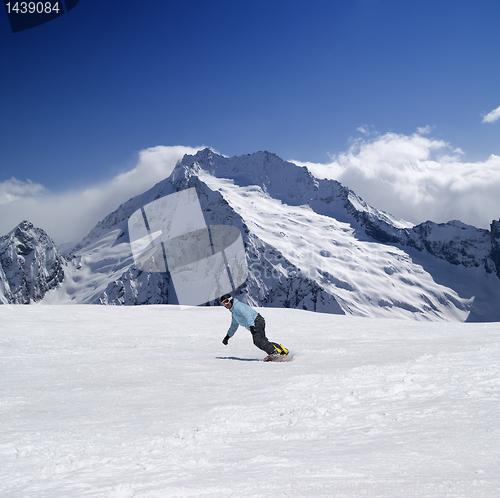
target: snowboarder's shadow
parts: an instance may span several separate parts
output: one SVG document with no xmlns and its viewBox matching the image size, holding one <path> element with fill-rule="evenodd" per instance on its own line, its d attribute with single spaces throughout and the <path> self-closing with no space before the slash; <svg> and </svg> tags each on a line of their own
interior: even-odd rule
<svg viewBox="0 0 500 498">
<path fill-rule="evenodd" d="M 224 359 L 242 361 L 261 361 L 263 360 L 252 358 L 241 358 L 233 356 L 229 356 L 225 357 L 215 357 L 218 359 Z"/>
</svg>

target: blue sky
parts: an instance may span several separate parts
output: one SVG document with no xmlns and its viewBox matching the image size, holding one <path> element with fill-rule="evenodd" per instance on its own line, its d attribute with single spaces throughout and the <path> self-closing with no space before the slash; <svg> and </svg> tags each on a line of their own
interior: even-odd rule
<svg viewBox="0 0 500 498">
<path fill-rule="evenodd" d="M 159 146 L 211 147 L 228 157 L 268 149 L 284 159 L 326 165 L 337 163 L 356 147 L 373 146 L 389 137 L 426 137 L 434 154 L 456 155 L 456 163 L 483 171 L 488 158 L 500 155 L 500 117 L 493 112 L 500 107 L 500 2 L 493 0 L 332 0 L 128 1 L 81 0 L 74 9 L 58 19 L 32 29 L 12 34 L 5 13 L 0 13 L 0 187 L 3 203 L 34 195 L 58 195 L 107 182 L 136 167 L 140 151 Z M 484 219 L 500 218 L 500 206 L 494 206 Z M 494 161 L 489 168 L 495 173 L 498 164 Z M 343 178 L 355 178 L 344 171 Z"/>
</svg>

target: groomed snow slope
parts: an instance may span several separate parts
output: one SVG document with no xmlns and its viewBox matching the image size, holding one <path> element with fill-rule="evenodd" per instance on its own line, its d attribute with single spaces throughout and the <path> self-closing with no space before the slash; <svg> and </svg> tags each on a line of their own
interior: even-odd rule
<svg viewBox="0 0 500 498">
<path fill-rule="evenodd" d="M 112 307 L 90 306 L 4 306 L 0 307 L 1 374 L 0 379 L 0 495 L 4 498 L 106 497 L 110 498 L 336 496 L 414 496 L 425 497 L 500 496 L 500 324 L 429 323 L 399 320 L 357 318 L 283 309 L 263 309 L 269 337 L 289 347 L 296 355 L 290 363 L 261 363 L 264 354 L 253 346 L 249 332 L 240 328 L 227 347 L 221 344 L 231 317 L 223 308 L 199 308 L 182 311 L 173 306 Z"/>
</svg>

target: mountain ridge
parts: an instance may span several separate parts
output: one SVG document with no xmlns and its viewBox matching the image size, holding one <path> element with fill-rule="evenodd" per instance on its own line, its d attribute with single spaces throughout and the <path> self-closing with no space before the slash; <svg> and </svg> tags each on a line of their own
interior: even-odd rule
<svg viewBox="0 0 500 498">
<path fill-rule="evenodd" d="M 133 212 L 158 198 L 189 188 L 196 189 L 207 225 L 232 225 L 241 230 L 250 271 L 249 278 L 237 293 L 251 305 L 292 307 L 331 313 L 437 320 L 500 320 L 500 314 L 493 310 L 496 297 L 500 297 L 500 221 L 493 221 L 491 231 L 475 228 L 458 221 L 439 224 L 429 221 L 415 226 L 370 206 L 352 191 L 338 182 L 314 177 L 306 168 L 284 161 L 273 153 L 263 152 L 229 158 L 205 148 L 194 155 L 186 155 L 176 166 L 170 176 L 143 193 L 125 202 L 102 220 L 73 248 L 64 272 L 64 282 L 48 289 L 42 297 L 44 302 L 72 302 L 110 304 L 146 304 L 175 303 L 175 292 L 169 274 L 146 274 L 135 268 L 129 245 L 127 221 Z"/>
</svg>

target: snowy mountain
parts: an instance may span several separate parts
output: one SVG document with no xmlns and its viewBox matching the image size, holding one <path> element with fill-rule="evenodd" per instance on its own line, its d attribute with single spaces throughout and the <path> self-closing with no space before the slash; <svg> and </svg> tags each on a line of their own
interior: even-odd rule
<svg viewBox="0 0 500 498">
<path fill-rule="evenodd" d="M 67 263 L 65 259 L 49 236 L 41 228 L 36 228 L 27 221 L 23 221 L 10 233 L 0 238 L 0 303 L 28 304 L 33 301 L 40 301 L 49 290 L 56 288 L 63 280 Z"/>
<path fill-rule="evenodd" d="M 51 303 L 149 304 L 176 303 L 176 296 L 169 273 L 147 273 L 137 269 L 131 253 L 127 222 L 132 213 L 161 197 L 195 187 L 207 225 L 231 225 L 241 230 L 249 269 L 249 278 L 236 292 L 241 298 L 252 305 L 293 308 L 339 314 L 375 317 L 411 318 L 421 320 L 500 321 L 500 311 L 497 306 L 500 296 L 500 222 L 494 221 L 490 232 L 454 221 L 442 225 L 429 222 L 414 226 L 368 205 L 352 191 L 335 181 L 315 178 L 305 167 L 299 167 L 267 152 L 228 158 L 206 149 L 194 155 L 186 155 L 170 176 L 146 192 L 126 202 L 96 225 L 86 237 L 71 251 L 71 262 L 66 266 L 64 282 L 45 295 L 44 302 Z"/>
</svg>

